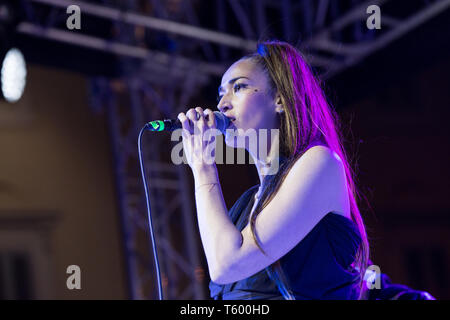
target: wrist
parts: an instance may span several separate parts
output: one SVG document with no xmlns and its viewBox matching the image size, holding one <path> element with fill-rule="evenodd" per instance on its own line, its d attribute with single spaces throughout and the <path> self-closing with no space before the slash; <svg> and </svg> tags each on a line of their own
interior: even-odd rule
<svg viewBox="0 0 450 320">
<path fill-rule="evenodd" d="M 197 193 L 197 191 L 203 187 L 207 187 L 211 188 L 208 190 L 210 190 L 215 186 L 220 184 L 218 182 L 214 182 L 212 183 L 206 183 L 198 185 L 196 185 L 195 189 L 195 193 Z"/>
<path fill-rule="evenodd" d="M 192 173 L 193 171 L 194 178 L 199 178 L 208 177 L 217 176 L 217 168 L 215 164 L 207 165 L 208 164 L 203 164 L 201 165 L 193 166 L 192 169 Z"/>
<path fill-rule="evenodd" d="M 193 168 L 193 174 L 195 182 L 195 186 L 196 188 L 201 185 L 211 183 L 218 183 L 219 181 L 218 176 L 217 169 L 215 165 L 203 165 L 205 166 L 197 167 Z"/>
</svg>

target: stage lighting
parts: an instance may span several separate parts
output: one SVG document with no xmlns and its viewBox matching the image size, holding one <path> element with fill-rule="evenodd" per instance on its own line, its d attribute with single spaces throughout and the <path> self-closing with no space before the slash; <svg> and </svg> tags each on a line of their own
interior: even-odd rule
<svg viewBox="0 0 450 320">
<path fill-rule="evenodd" d="M 9 102 L 13 103 L 19 100 L 22 96 L 25 88 L 26 82 L 26 74 L 27 76 L 26 63 L 24 57 L 22 53 L 19 49 L 15 48 L 10 48 L 1 58 L 1 94 L 4 99 Z"/>
</svg>

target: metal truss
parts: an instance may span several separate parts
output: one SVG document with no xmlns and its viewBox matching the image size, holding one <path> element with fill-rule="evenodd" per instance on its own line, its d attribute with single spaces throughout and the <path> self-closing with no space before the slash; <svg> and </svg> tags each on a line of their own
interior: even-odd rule
<svg viewBox="0 0 450 320">
<path fill-rule="evenodd" d="M 106 107 L 109 117 L 111 137 L 114 150 L 116 177 L 120 206 L 130 293 L 132 299 L 153 299 L 156 295 L 156 280 L 149 239 L 147 214 L 138 162 L 136 145 L 139 129 L 150 119 L 160 119 L 172 116 L 175 105 L 186 104 L 195 90 L 195 78 L 186 76 L 183 81 L 184 90 L 182 94 L 177 95 L 173 87 L 165 86 L 160 83 L 151 83 L 140 74 L 135 74 L 131 61 L 124 57 L 121 62 L 126 74 L 124 78 L 116 83 L 93 78 L 93 85 L 97 92 L 106 92 L 98 102 L 108 102 Z M 148 133 L 144 136 L 143 158 L 146 165 L 146 174 L 148 178 L 150 202 L 162 275 L 164 299 L 206 299 L 206 280 L 204 267 L 201 262 L 199 250 L 201 245 L 196 230 L 191 188 L 188 179 L 188 174 L 186 166 L 172 164 L 169 158 L 163 159 L 164 155 L 170 154 L 170 136 L 166 134 Z M 132 37 L 133 29 L 125 25 L 116 25 L 123 30 L 120 40 Z M 166 76 L 173 81 L 175 75 L 169 72 Z"/>
<path fill-rule="evenodd" d="M 234 49 L 243 54 L 256 50 L 256 40 L 276 37 L 293 43 L 303 51 L 309 63 L 318 69 L 323 78 L 327 79 L 360 61 L 445 10 L 450 6 L 450 0 L 430 0 L 403 2 L 392 0 L 355 0 L 351 1 L 337 0 L 252 0 L 213 0 L 215 12 L 210 13 L 215 17 L 216 27 L 208 29 L 200 26 L 199 12 L 205 2 L 184 0 L 172 1 L 153 0 L 149 1 L 155 8 L 154 16 L 99 3 L 83 1 L 61 0 L 21 0 L 29 5 L 34 4 L 46 5 L 62 9 L 72 4 L 78 4 L 84 14 L 143 28 L 152 32 L 164 33 L 173 37 L 180 48 L 189 47 L 193 42 L 201 48 L 201 55 L 198 51 L 188 56 L 179 54 L 172 59 L 167 53 L 138 46 L 108 40 L 52 27 L 48 23 L 44 26 L 28 21 L 23 22 L 16 28 L 19 32 L 114 53 L 120 55 L 144 59 L 149 67 L 156 65 L 168 69 L 172 66 L 183 72 L 196 68 L 198 74 L 221 76 L 230 62 L 229 50 Z M 369 5 L 378 5 L 381 10 L 381 30 L 368 30 L 365 22 L 369 15 L 366 11 Z M 171 16 L 167 11 L 167 2 L 178 5 L 178 15 Z M 238 35 L 229 25 L 238 25 L 240 30 Z M 216 56 L 212 47 L 217 47 L 220 53 L 220 60 Z M 402 6 L 408 14 L 399 16 Z"/>
<path fill-rule="evenodd" d="M 165 113 L 163 105 L 169 108 L 173 107 L 162 102 L 160 97 L 153 87 L 144 85 L 137 79 L 128 79 L 112 82 L 107 79 L 97 78 L 91 80 L 91 86 L 96 93 L 93 103 L 97 103 L 96 110 L 106 110 L 109 120 L 115 167 L 117 191 L 121 215 L 121 222 L 124 239 L 125 259 L 129 283 L 130 299 L 155 299 L 157 289 L 148 227 L 147 214 L 139 168 L 137 150 L 137 136 L 140 129 L 148 119 L 164 118 Z M 143 137 L 143 154 L 149 186 L 149 194 L 162 275 L 164 299 L 205 299 L 206 295 L 205 271 L 200 258 L 200 244 L 193 210 L 192 191 L 186 166 L 171 164 L 161 151 L 170 152 L 170 134 L 147 133 Z M 164 97 L 169 101 L 180 101 L 174 92 L 166 91 Z"/>
<path fill-rule="evenodd" d="M 123 79 L 119 81 L 97 78 L 92 80 L 92 100 L 96 110 L 108 110 L 117 180 L 117 188 L 124 234 L 124 243 L 131 299 L 156 298 L 155 278 L 153 274 L 145 207 L 138 167 L 136 140 L 140 127 L 150 119 L 173 118 L 178 112 L 186 110 L 191 98 L 205 85 L 221 76 L 229 64 L 241 56 L 256 49 L 257 40 L 275 38 L 288 41 L 301 49 L 305 57 L 323 79 L 328 79 L 357 63 L 448 8 L 450 0 L 418 1 L 374 0 L 367 1 L 357 0 L 215 0 L 208 1 L 192 0 L 165 1 L 159 0 L 134 1 L 20 0 L 26 16 L 17 26 L 17 32 L 64 43 L 109 52 L 121 57 L 126 71 Z M 168 136 L 154 134 L 145 138 L 144 145 L 152 208 L 155 218 L 156 236 L 163 274 L 165 299 L 205 299 L 205 280 L 201 277 L 205 272 L 200 262 L 199 239 L 196 230 L 192 192 L 185 166 L 174 166 L 167 157 Z M 105 37 L 82 30 L 72 31 L 65 29 L 66 7 L 73 4 L 80 5 L 82 14 L 101 20 L 112 21 L 120 32 L 119 36 Z M 368 30 L 366 25 L 368 5 L 378 5 L 381 10 L 381 30 Z M 144 35 L 160 36 L 177 48 L 157 49 Z M 46 17 L 39 16 L 36 9 L 44 6 L 52 9 Z M 138 69 L 132 67 L 131 59 L 142 61 Z M 207 4 L 209 12 L 204 12 Z"/>
</svg>

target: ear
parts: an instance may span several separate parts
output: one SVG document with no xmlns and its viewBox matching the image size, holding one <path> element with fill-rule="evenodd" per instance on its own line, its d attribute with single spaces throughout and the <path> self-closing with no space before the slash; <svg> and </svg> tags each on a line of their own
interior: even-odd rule
<svg viewBox="0 0 450 320">
<path fill-rule="evenodd" d="M 281 95 L 277 92 L 276 96 L 275 97 L 275 107 L 276 105 L 275 111 L 278 113 L 283 113 L 284 111 L 284 107 L 282 102 Z"/>
</svg>

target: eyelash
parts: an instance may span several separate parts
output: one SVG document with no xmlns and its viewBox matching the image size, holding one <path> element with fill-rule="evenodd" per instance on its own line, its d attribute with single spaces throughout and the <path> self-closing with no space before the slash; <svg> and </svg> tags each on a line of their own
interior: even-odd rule
<svg viewBox="0 0 450 320">
<path fill-rule="evenodd" d="M 240 88 L 244 88 L 248 86 L 246 84 L 238 83 L 240 84 L 235 84 L 233 87 L 234 90 L 237 91 L 235 90 L 238 86 Z M 219 102 L 220 101 L 222 97 L 221 95 L 217 95 L 217 102 Z"/>
</svg>

